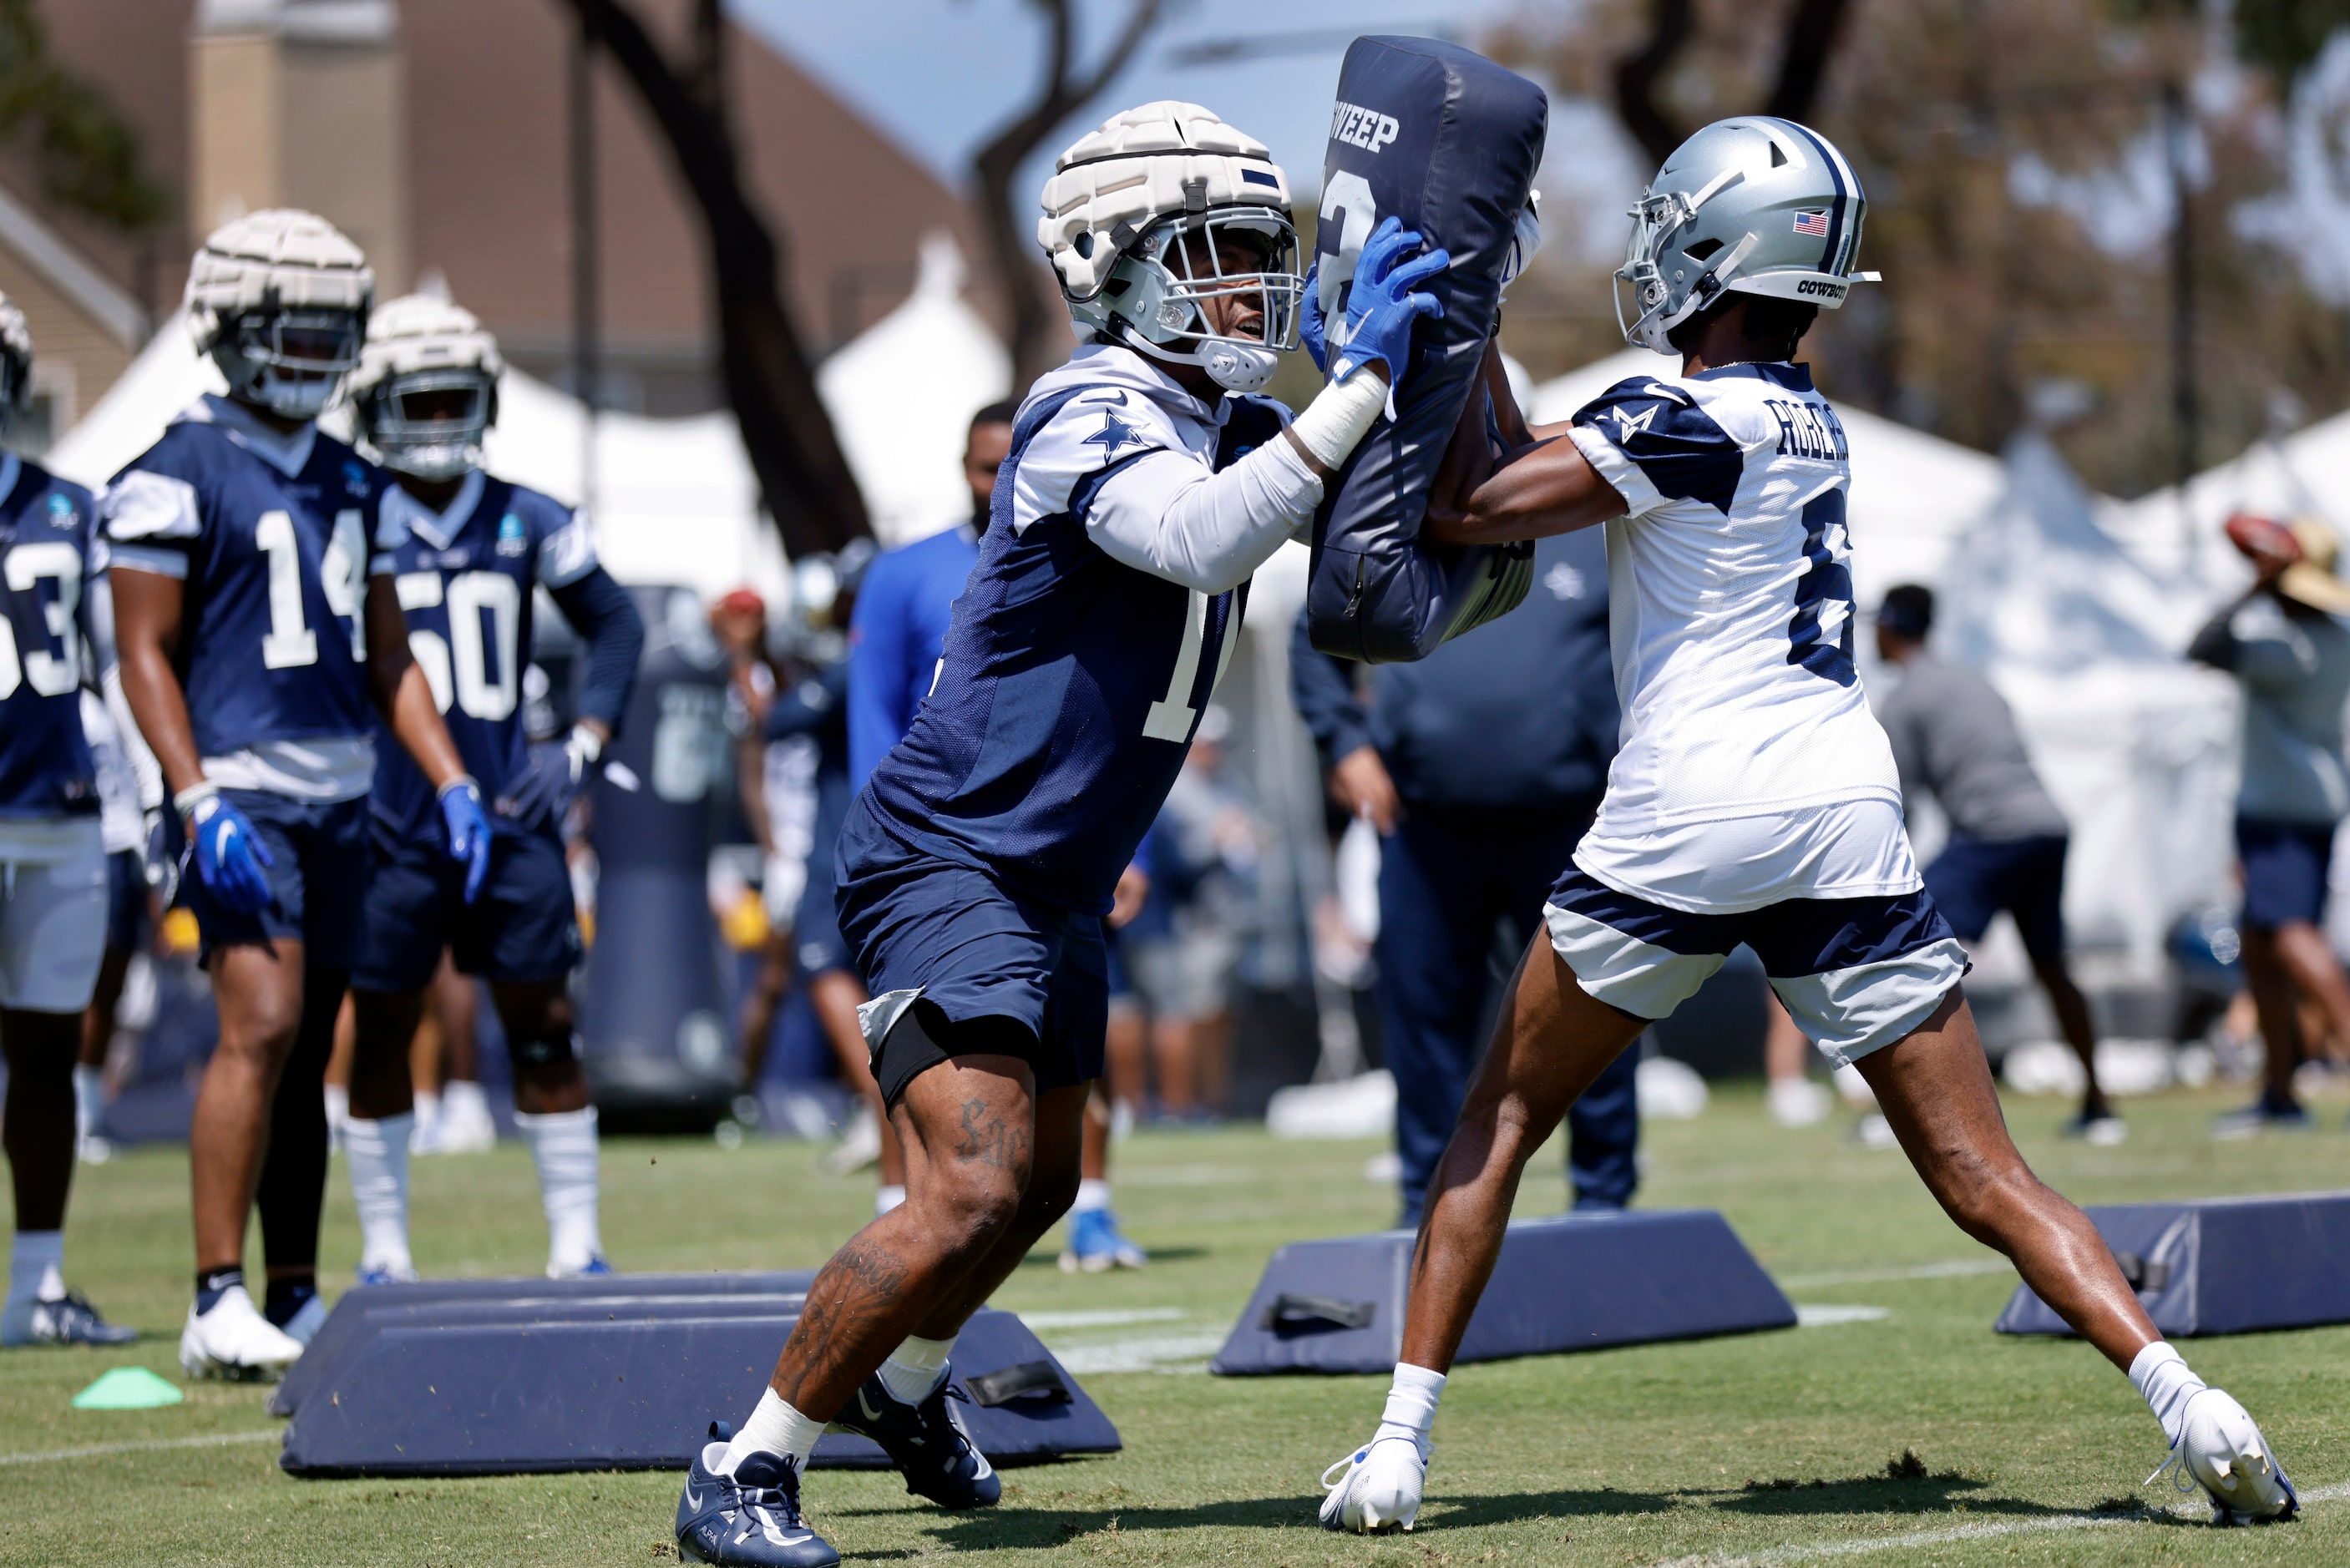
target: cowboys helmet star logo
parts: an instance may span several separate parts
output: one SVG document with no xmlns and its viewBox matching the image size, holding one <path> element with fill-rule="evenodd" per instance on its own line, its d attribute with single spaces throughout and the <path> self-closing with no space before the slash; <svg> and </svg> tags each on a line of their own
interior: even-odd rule
<svg viewBox="0 0 2350 1568">
<path fill-rule="evenodd" d="M 1094 444 L 1102 448 L 1105 459 L 1113 458 L 1125 444 L 1145 444 L 1144 439 L 1136 427 L 1120 419 L 1116 410 L 1105 410 L 1103 427 L 1097 431 L 1082 439 L 1082 444 Z"/>
</svg>

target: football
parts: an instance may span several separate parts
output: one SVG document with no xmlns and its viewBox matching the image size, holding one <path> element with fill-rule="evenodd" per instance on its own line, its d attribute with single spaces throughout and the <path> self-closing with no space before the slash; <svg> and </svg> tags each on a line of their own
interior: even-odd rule
<svg viewBox="0 0 2350 1568">
<path fill-rule="evenodd" d="M 2282 557 L 2290 562 L 2297 562 L 2303 556 L 2299 544 L 2288 527 L 2273 519 L 2246 512 L 2239 512 L 2230 516 L 2223 525 L 2227 537 L 2241 553 L 2252 559 Z"/>
</svg>

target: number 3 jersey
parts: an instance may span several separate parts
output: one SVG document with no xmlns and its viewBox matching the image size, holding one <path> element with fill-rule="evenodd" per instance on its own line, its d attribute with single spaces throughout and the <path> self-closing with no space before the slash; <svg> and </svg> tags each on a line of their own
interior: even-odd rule
<svg viewBox="0 0 2350 1568">
<path fill-rule="evenodd" d="M 90 493 L 10 454 L 0 457 L 0 858 L 22 858 L 30 840 L 55 832 L 58 818 L 84 818 L 95 825 L 99 808 L 92 756 L 82 727 L 80 697 L 88 594 L 99 560 Z"/>
<path fill-rule="evenodd" d="M 598 566 L 588 516 L 542 493 L 474 471 L 467 475 L 445 511 L 437 513 L 394 483 L 385 496 L 374 571 L 392 574 L 416 663 L 423 670 L 453 742 L 488 803 L 508 798 L 528 766 L 521 688 L 530 652 L 535 585 L 556 590 L 579 579 Z M 401 838 L 439 838 L 435 791 L 404 750 L 382 731 L 372 809 L 378 823 Z M 494 829 L 515 826 L 494 814 Z"/>
<path fill-rule="evenodd" d="M 1209 406 L 1128 349 L 1087 348 L 1038 381 L 1015 419 L 1013 448 L 998 476 L 978 559 L 953 609 L 937 675 L 905 738 L 872 772 L 866 796 L 889 831 L 906 843 L 994 875 L 1012 891 L 1082 911 L 1107 912 L 1116 883 L 1166 797 L 1240 632 L 1247 587 L 1209 595 L 1113 558 L 1091 535 L 1103 486 L 1149 460 L 1137 479 L 1155 487 L 1222 470 L 1281 431 L 1284 412 L 1267 399 L 1229 396 Z"/>
<path fill-rule="evenodd" d="M 1783 362 L 1623 380 L 1574 415 L 1571 435 L 1586 459 L 1624 498 L 1627 514 L 1607 524 L 1612 659 L 1623 712 L 1620 745 L 1596 823 L 1575 860 L 1597 880 L 1672 909 L 1732 912 L 1794 898 L 1898 896 L 1920 886 L 1901 824 L 1899 786 L 1891 751 L 1857 684 L 1846 500 L 1850 472 L 1846 432 L 1804 367 Z"/>
<path fill-rule="evenodd" d="M 364 589 L 385 475 L 312 424 L 285 436 L 226 398 L 209 394 L 172 423 L 157 443 L 114 478 L 99 502 L 113 568 L 150 572 L 182 579 L 185 594 L 175 661 L 206 777 L 226 787 L 265 790 L 316 803 L 352 799 L 368 793 L 375 762 L 364 655 Z"/>
</svg>

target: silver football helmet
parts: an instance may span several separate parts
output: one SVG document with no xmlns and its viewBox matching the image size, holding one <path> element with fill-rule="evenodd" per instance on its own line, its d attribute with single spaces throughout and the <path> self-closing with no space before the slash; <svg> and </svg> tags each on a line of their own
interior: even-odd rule
<svg viewBox="0 0 2350 1568">
<path fill-rule="evenodd" d="M 482 441 L 497 417 L 497 387 L 504 366 L 496 342 L 474 316 L 445 298 L 414 294 L 388 302 L 372 314 L 360 363 L 349 384 L 359 431 L 384 465 L 431 482 L 457 478 L 482 462 Z"/>
<path fill-rule="evenodd" d="M 1201 365 L 1219 386 L 1232 391 L 1255 391 L 1270 379 L 1280 353 L 1295 348 L 1304 283 L 1286 177 L 1263 144 L 1199 106 L 1170 99 L 1119 113 L 1063 153 L 1043 195 L 1038 232 L 1078 328 L 1166 362 Z M 1211 331 L 1201 306 L 1210 298 L 1253 295 L 1263 308 L 1263 338 Z M 1250 264 L 1226 270 L 1223 250 L 1237 239 Z"/>
<path fill-rule="evenodd" d="M 1877 281 L 1877 273 L 1853 271 L 1866 207 L 1861 185 L 1842 154 L 1820 134 L 1789 119 L 1753 116 L 1720 120 L 1699 130 L 1670 155 L 1630 214 L 1633 221 L 1625 265 L 1615 273 L 1617 317 L 1627 342 L 1670 354 L 1669 331 L 1729 292 L 1744 292 L 1838 308 L 1855 282 Z M 1632 295 L 1627 317 L 1625 286 Z"/>
</svg>

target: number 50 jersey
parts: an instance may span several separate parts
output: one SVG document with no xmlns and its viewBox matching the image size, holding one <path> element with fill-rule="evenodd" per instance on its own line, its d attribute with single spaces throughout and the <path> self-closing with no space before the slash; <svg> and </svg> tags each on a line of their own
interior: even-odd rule
<svg viewBox="0 0 2350 1568">
<path fill-rule="evenodd" d="M 99 504 L 113 568 L 175 576 L 185 586 L 176 664 L 205 775 L 226 787 L 267 790 L 314 802 L 347 800 L 367 794 L 373 770 L 363 616 L 365 581 L 385 475 L 311 424 L 285 436 L 226 398 L 208 395 L 171 424 L 157 443 L 114 478 Z"/>
<path fill-rule="evenodd" d="M 384 501 L 375 571 L 392 574 L 416 662 L 423 670 L 453 742 L 488 803 L 508 798 L 528 766 L 522 710 L 522 679 L 532 644 L 534 585 L 559 590 L 598 566 L 588 515 L 534 490 L 491 477 L 477 469 L 469 473 L 444 512 L 436 513 L 394 483 Z M 436 839 L 440 832 L 432 785 L 387 732 L 372 805 L 376 821 L 400 837 Z M 494 815 L 493 828 L 504 832 L 515 825 Z"/>
</svg>

